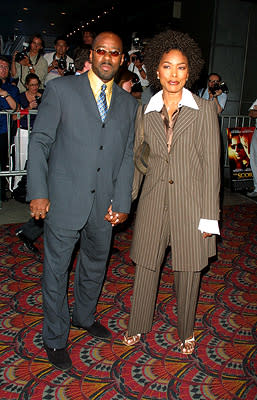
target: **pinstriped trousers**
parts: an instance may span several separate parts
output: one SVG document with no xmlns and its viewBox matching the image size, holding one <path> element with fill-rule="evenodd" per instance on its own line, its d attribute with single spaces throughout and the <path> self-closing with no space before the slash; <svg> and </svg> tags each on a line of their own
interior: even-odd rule
<svg viewBox="0 0 257 400">
<path fill-rule="evenodd" d="M 131 312 L 128 328 L 128 336 L 136 335 L 138 333 L 146 333 L 151 330 L 155 308 L 158 287 L 159 283 L 160 267 L 164 257 L 165 251 L 170 241 L 169 224 L 169 220 L 166 207 L 163 217 L 163 227 L 160 240 L 160 244 L 158 258 L 158 264 L 155 271 L 149 269 L 145 266 L 137 265 L 133 293 Z M 193 334 L 196 308 L 199 292 L 201 272 L 185 271 L 174 271 L 174 276 L 177 305 L 177 322 L 178 336 L 182 342 Z"/>
</svg>

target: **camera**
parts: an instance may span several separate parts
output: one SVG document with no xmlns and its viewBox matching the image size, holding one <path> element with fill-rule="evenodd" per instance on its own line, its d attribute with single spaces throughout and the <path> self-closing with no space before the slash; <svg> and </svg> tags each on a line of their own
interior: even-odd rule
<svg viewBox="0 0 257 400">
<path fill-rule="evenodd" d="M 22 51 L 17 53 L 15 56 L 15 61 L 18 63 L 23 60 L 27 55 L 28 57 L 27 53 L 29 49 L 29 44 L 24 42 L 23 45 L 23 49 Z"/>
<path fill-rule="evenodd" d="M 131 59 L 134 64 L 137 60 L 141 63 L 143 63 L 144 57 L 143 59 L 143 55 L 139 52 L 135 52 L 135 55 L 132 56 Z"/>
<path fill-rule="evenodd" d="M 59 69 L 64 70 L 67 68 L 67 63 L 65 58 L 61 57 L 58 61 L 58 67 Z"/>
<path fill-rule="evenodd" d="M 35 100 L 36 100 L 38 107 L 40 105 L 41 101 L 41 96 L 35 96 Z"/>
<path fill-rule="evenodd" d="M 228 89 L 227 84 L 226 86 L 225 82 L 219 82 L 221 83 L 216 83 L 212 86 L 214 87 L 209 87 L 209 89 L 213 96 L 214 94 L 215 96 L 216 91 L 221 90 L 222 90 L 223 93 L 228 93 L 229 90 Z"/>
<path fill-rule="evenodd" d="M 65 76 L 70 75 L 74 75 L 75 73 L 76 72 L 74 63 L 69 63 L 69 68 L 68 66 L 67 72 L 66 70 L 64 74 Z"/>
</svg>

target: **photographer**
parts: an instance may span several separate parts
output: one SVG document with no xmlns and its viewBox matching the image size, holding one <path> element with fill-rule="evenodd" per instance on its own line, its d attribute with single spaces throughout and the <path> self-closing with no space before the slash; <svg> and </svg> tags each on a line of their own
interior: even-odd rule
<svg viewBox="0 0 257 400">
<path fill-rule="evenodd" d="M 48 73 L 44 84 L 51 80 L 65 75 L 69 69 L 69 66 L 74 63 L 73 59 L 66 54 L 69 48 L 68 46 L 67 39 L 63 36 L 58 36 L 55 41 L 55 51 L 50 53 L 45 54 L 44 57 L 47 62 L 48 66 Z"/>
<path fill-rule="evenodd" d="M 225 84 L 223 83 L 220 75 L 216 73 L 210 73 L 208 77 L 207 85 L 207 89 L 201 88 L 198 94 L 200 98 L 201 97 L 205 99 L 214 101 L 217 107 L 217 111 L 219 115 L 223 110 L 224 110 L 227 99 L 227 94 L 228 90 Z"/>
<path fill-rule="evenodd" d="M 4 56 L 0 56 L 0 111 L 11 110 L 16 111 L 18 107 L 19 92 L 16 86 L 12 85 L 9 80 L 9 60 Z M 1 113 L 0 118 L 0 171 L 6 171 L 8 162 L 8 131 L 7 116 Z M 0 191 L 1 201 L 6 201 L 6 190 L 5 192 L 6 178 L 1 176 L 0 181 Z"/>
<path fill-rule="evenodd" d="M 35 34 L 30 42 L 28 49 L 25 49 L 21 52 L 15 52 L 12 58 L 11 71 L 11 75 L 14 79 L 19 78 L 18 87 L 21 93 L 26 91 L 26 87 L 25 82 L 26 77 L 29 73 L 33 73 L 37 75 L 41 82 L 40 89 L 44 89 L 44 84 L 47 73 L 47 63 L 42 55 L 44 44 L 43 40 L 40 34 Z"/>
<path fill-rule="evenodd" d="M 143 90 L 147 87 L 149 86 L 149 82 L 147 79 L 147 74 L 146 69 L 143 62 L 143 56 L 141 52 L 136 50 L 131 50 L 129 51 L 130 59 L 130 63 L 128 67 L 128 69 L 132 72 L 136 73 L 138 76 Z"/>
<path fill-rule="evenodd" d="M 33 73 L 31 73 L 26 76 L 25 81 L 26 91 L 21 93 L 19 97 L 19 102 L 21 110 L 37 110 L 40 103 L 42 94 L 39 91 L 40 81 L 37 75 Z M 28 129 L 28 124 L 27 115 L 21 115 L 21 119 L 20 126 L 23 129 Z M 30 128 L 33 128 L 34 121 L 36 117 L 36 114 L 32 114 L 30 117 Z M 13 115 L 13 119 L 17 120 L 17 115 Z"/>
<path fill-rule="evenodd" d="M 28 143 L 29 133 L 32 129 L 37 114 L 31 114 L 28 118 L 28 114 L 30 110 L 37 110 L 40 103 L 42 94 L 39 91 L 40 81 L 37 75 L 33 73 L 31 73 L 26 76 L 25 81 L 26 91 L 21 93 L 19 97 L 19 101 L 21 112 L 19 121 L 17 124 L 18 129 L 14 139 L 15 149 L 15 169 L 26 169 L 27 153 L 27 149 Z M 15 176 L 14 180 L 13 193 L 13 197 L 18 201 L 25 202 L 26 190 L 26 176 Z M 16 113 L 13 117 L 14 120 L 17 120 L 17 116 Z M 29 123 L 27 122 L 29 117 Z"/>
</svg>

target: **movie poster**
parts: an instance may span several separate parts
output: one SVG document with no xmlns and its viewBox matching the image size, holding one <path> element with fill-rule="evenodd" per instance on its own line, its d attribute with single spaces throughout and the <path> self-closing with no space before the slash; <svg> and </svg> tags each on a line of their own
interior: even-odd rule
<svg viewBox="0 0 257 400">
<path fill-rule="evenodd" d="M 230 169 L 231 183 L 231 191 L 252 191 L 254 187 L 253 180 L 253 176 L 252 171 L 250 165 L 250 146 L 255 127 L 238 127 L 234 128 L 227 128 L 228 146 L 228 153 Z"/>
</svg>

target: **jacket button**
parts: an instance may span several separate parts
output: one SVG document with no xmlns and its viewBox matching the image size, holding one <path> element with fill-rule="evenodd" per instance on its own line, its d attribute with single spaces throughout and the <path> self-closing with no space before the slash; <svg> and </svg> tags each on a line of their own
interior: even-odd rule
<svg viewBox="0 0 257 400">
<path fill-rule="evenodd" d="M 95 194 L 95 190 L 91 190 L 92 195 L 94 192 Z"/>
<path fill-rule="evenodd" d="M 173 180 L 169 180 L 169 184 L 173 184 L 175 182 Z"/>
</svg>

